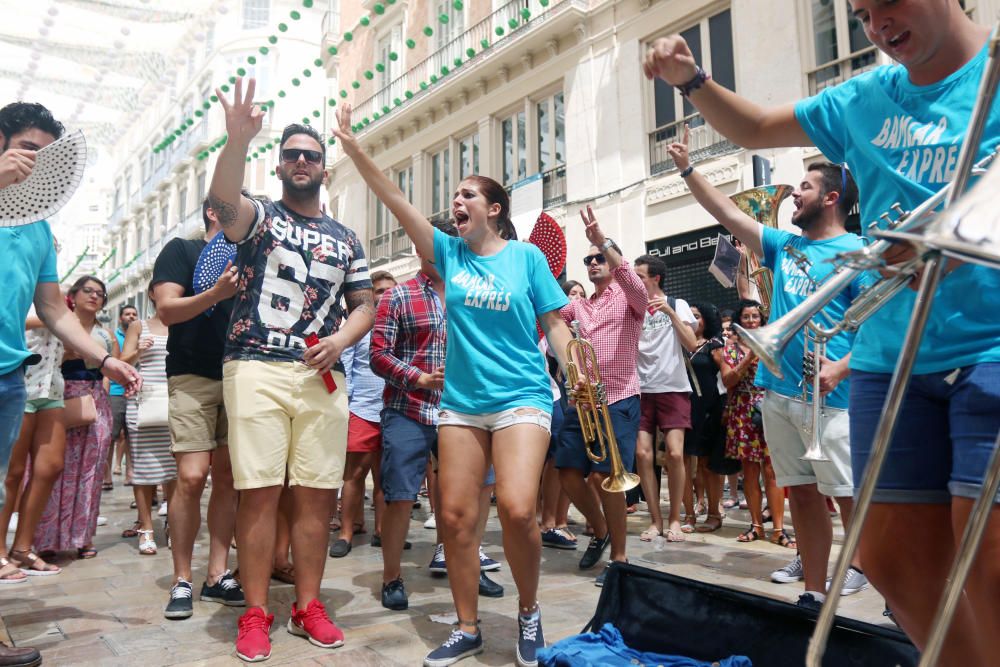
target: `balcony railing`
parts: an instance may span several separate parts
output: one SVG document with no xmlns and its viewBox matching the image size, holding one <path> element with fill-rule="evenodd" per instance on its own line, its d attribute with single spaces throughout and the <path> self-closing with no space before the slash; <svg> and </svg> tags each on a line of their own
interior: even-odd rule
<svg viewBox="0 0 1000 667">
<path fill-rule="evenodd" d="M 700 114 L 693 114 L 679 121 L 659 127 L 649 134 L 650 160 L 650 170 L 653 175 L 673 170 L 677 167 L 666 149 L 670 144 L 679 140 L 684 128 L 685 122 L 691 129 L 688 145 L 690 161 L 694 163 L 739 151 L 738 147 L 706 123 Z"/>
<path fill-rule="evenodd" d="M 567 190 L 566 183 L 566 171 L 565 164 L 543 173 L 543 208 L 548 208 L 565 203 Z"/>
<path fill-rule="evenodd" d="M 445 77 L 445 73 L 457 69 L 455 62 L 456 58 L 461 60 L 460 68 L 466 68 L 485 55 L 481 41 L 486 40 L 490 45 L 490 52 L 513 37 L 534 29 L 545 21 L 563 5 L 577 5 L 586 9 L 580 0 L 558 0 L 525 24 L 520 12 L 525 5 L 524 0 L 510 0 L 487 17 L 461 33 L 402 75 L 384 86 L 373 95 L 355 106 L 352 116 L 355 122 L 365 122 L 366 127 L 375 122 L 397 106 L 396 101 L 405 102 L 407 91 L 412 92 L 412 99 L 416 99 L 428 92 L 421 89 L 421 82 L 430 85 L 432 76 L 438 79 Z M 499 26 L 506 30 L 504 37 L 497 37 L 493 29 Z M 518 26 L 511 30 L 507 21 L 515 20 Z M 476 54 L 470 58 L 466 52 L 471 48 Z"/>
<path fill-rule="evenodd" d="M 398 228 L 389 232 L 373 237 L 369 242 L 369 254 L 368 259 L 370 264 L 380 264 L 404 256 L 411 256 L 413 252 L 413 244 L 402 228 Z"/>
<path fill-rule="evenodd" d="M 877 50 L 875 46 L 870 46 L 855 52 L 844 58 L 829 62 L 808 73 L 810 94 L 813 95 L 828 87 L 841 83 L 857 75 L 875 68 L 878 64 L 877 59 Z"/>
</svg>

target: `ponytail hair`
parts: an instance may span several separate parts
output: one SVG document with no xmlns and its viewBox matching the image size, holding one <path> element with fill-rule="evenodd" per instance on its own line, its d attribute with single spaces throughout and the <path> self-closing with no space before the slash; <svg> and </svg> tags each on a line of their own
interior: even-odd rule
<svg viewBox="0 0 1000 667">
<path fill-rule="evenodd" d="M 503 240 L 517 240 L 517 234 L 510 217 L 510 197 L 502 185 L 496 181 L 488 177 L 480 175 L 469 175 L 464 180 L 475 183 L 479 190 L 490 204 L 499 204 L 501 209 L 496 221 L 498 234 Z"/>
</svg>

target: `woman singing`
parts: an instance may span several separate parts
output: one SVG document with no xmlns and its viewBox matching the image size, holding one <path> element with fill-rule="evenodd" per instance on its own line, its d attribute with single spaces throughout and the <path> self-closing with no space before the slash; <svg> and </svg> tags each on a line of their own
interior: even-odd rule
<svg viewBox="0 0 1000 667">
<path fill-rule="evenodd" d="M 338 111 L 339 128 L 333 131 L 373 192 L 399 221 L 422 257 L 431 258 L 445 282 L 448 343 L 438 436 L 439 482 L 441 501 L 436 515 L 448 558 L 449 580 L 459 622 L 449 639 L 425 657 L 424 666 L 441 667 L 483 651 L 483 641 L 478 626 L 479 561 L 476 534 L 479 507 L 468 498 L 477 498 L 491 460 L 495 469 L 497 505 L 503 532 L 504 551 L 519 593 L 517 664 L 537 665 L 536 652 L 544 643 L 537 600 L 541 544 L 534 511 L 550 436 L 552 393 L 544 359 L 537 345 L 536 318 L 564 366 L 564 352 L 572 336 L 557 312 L 568 301 L 549 269 L 543 254 L 533 245 L 516 241 L 507 194 L 501 185 L 483 176 L 469 176 L 457 186 L 451 210 L 460 237 L 451 237 L 435 229 L 363 151 L 351 132 L 351 106 L 344 104 Z"/>
</svg>

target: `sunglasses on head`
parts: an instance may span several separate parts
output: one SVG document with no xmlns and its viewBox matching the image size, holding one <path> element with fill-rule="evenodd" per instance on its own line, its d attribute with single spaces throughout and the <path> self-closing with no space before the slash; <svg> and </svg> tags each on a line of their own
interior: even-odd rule
<svg viewBox="0 0 1000 667">
<path fill-rule="evenodd" d="M 598 264 L 606 264 L 606 257 L 601 253 L 597 253 L 597 254 L 585 256 L 583 260 L 585 266 L 589 266 L 592 262 L 596 260 Z"/>
<path fill-rule="evenodd" d="M 297 162 L 300 157 L 304 157 L 306 162 L 312 164 L 320 164 L 322 160 L 323 156 L 320 151 L 304 149 L 286 148 L 281 151 L 281 157 L 284 162 L 293 163 Z"/>
</svg>

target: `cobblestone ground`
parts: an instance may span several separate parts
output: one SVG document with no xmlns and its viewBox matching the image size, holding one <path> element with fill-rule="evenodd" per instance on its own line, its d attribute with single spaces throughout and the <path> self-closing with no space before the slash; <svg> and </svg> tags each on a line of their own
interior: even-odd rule
<svg viewBox="0 0 1000 667">
<path fill-rule="evenodd" d="M 0 637 L 5 630 L 16 644 L 40 648 L 46 665 L 112 665 L 152 667 L 163 665 L 239 665 L 233 649 L 239 609 L 195 601 L 193 618 L 168 622 L 162 615 L 171 582 L 171 561 L 162 536 L 162 519 L 157 520 L 158 555 L 138 556 L 136 539 L 122 539 L 119 534 L 135 520 L 130 488 L 116 485 L 115 491 L 104 493 L 102 511 L 110 523 L 99 529 L 95 543 L 100 555 L 88 561 L 58 561 L 64 572 L 54 577 L 34 577 L 27 583 L 0 589 Z M 425 570 L 433 551 L 434 532 L 421 527 L 428 510 L 426 499 L 422 509 L 414 510 L 409 538 L 415 546 L 404 554 L 404 576 L 410 596 L 410 609 L 393 613 L 382 608 L 378 598 L 381 580 L 381 551 L 368 545 L 370 534 L 358 535 L 348 557 L 328 560 L 321 598 L 346 633 L 346 645 L 336 650 L 320 649 L 284 631 L 294 593 L 291 586 L 277 583 L 271 589 L 272 611 L 277 615 L 272 634 L 273 650 L 268 665 L 417 665 L 426 653 L 447 637 L 453 609 L 446 579 L 433 577 Z M 734 538 L 748 526 L 746 511 L 729 511 L 724 527 L 718 533 L 689 535 L 686 543 L 640 543 L 638 533 L 648 526 L 648 515 L 641 510 L 630 517 L 628 550 L 631 562 L 688 577 L 790 601 L 796 600 L 802 586 L 771 584 L 768 574 L 788 561 L 795 552 L 763 542 L 740 544 Z M 543 549 L 540 599 L 548 642 L 579 632 L 594 610 L 601 590 L 592 583 L 599 569 L 581 573 L 576 564 L 581 552 Z M 516 591 L 506 566 L 493 577 L 507 588 L 502 599 L 479 599 L 486 652 L 462 665 L 511 665 L 516 628 Z M 882 599 L 871 589 L 841 600 L 840 613 L 881 624 Z M 495 513 L 489 522 L 484 547 L 488 554 L 502 561 L 501 535 Z M 203 529 L 195 549 L 195 592 L 204 579 L 207 536 Z M 367 526 L 370 532 L 373 519 L 368 509 Z"/>
</svg>

